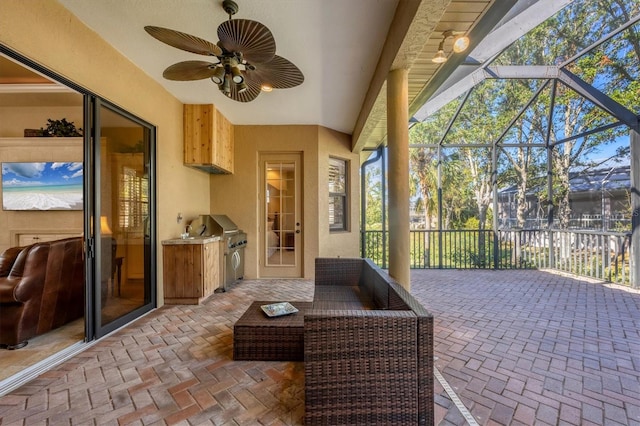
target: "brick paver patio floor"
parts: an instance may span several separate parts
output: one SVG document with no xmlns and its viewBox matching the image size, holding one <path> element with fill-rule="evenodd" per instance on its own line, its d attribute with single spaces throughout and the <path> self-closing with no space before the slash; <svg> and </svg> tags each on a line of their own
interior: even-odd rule
<svg viewBox="0 0 640 426">
<path fill-rule="evenodd" d="M 412 291 L 435 316 L 435 364 L 440 373 L 478 424 L 618 425 L 640 423 L 640 293 L 542 271 L 412 271 Z M 232 326 L 253 300 L 312 300 L 312 282 L 304 280 L 250 280 L 234 286 L 226 293 L 213 295 L 201 306 L 164 306 L 101 341 L 75 357 L 0 399 L 0 424 L 82 424 L 143 425 L 302 424 L 304 413 L 304 364 L 296 362 L 253 362 L 232 360 Z M 436 380 L 436 418 L 438 424 L 467 424 L 465 419 L 441 384 Z"/>
</svg>

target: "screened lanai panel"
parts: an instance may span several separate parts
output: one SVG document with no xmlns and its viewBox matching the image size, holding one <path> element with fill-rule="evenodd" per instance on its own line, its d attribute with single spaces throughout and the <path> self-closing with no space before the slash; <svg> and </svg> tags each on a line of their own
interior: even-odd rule
<svg viewBox="0 0 640 426">
<path fill-rule="evenodd" d="M 577 0 L 572 2 L 552 17 L 539 25 L 519 39 L 496 58 L 493 63 L 503 65 L 560 65 L 623 24 L 631 17 L 638 13 L 639 7 L 637 0 Z"/>
<path fill-rule="evenodd" d="M 409 145 L 436 145 L 440 143 L 451 121 L 459 106 L 462 102 L 465 96 L 462 95 L 450 102 L 428 117 L 427 119 L 412 126 L 409 132 Z"/>
<path fill-rule="evenodd" d="M 438 149 L 430 147 L 422 147 L 418 148 L 410 148 L 409 152 L 410 160 L 410 174 L 412 194 L 412 199 L 410 213 L 410 225 L 412 229 L 424 229 L 429 230 L 437 228 L 438 184 Z"/>
<path fill-rule="evenodd" d="M 552 84 L 546 84 L 537 94 L 535 97 L 516 119 L 509 128 L 500 142 L 501 145 L 546 145 L 546 136 L 548 127 L 550 103 L 551 103 Z M 532 80 L 539 83 L 542 80 Z"/>
<path fill-rule="evenodd" d="M 630 200 L 629 196 L 630 178 L 628 136 L 620 133 L 619 128 L 615 128 L 566 142 L 555 147 L 552 166 L 553 196 L 553 203 L 556 208 L 554 226 L 565 229 L 594 229 L 608 231 L 628 226 L 625 231 L 630 230 Z"/>
<path fill-rule="evenodd" d="M 492 149 L 472 145 L 471 147 L 451 147 L 443 148 L 441 154 L 443 159 L 441 172 L 443 229 L 484 229 L 491 228 L 488 214 L 492 201 L 493 190 L 492 183 Z"/>
<path fill-rule="evenodd" d="M 580 95 L 559 81 L 556 90 L 556 94 L 553 114 L 551 138 L 551 143 L 560 141 L 609 125 L 616 123 L 617 119 L 594 104 L 594 103 Z"/>
<path fill-rule="evenodd" d="M 488 79 L 474 87 L 461 109 L 450 130 L 443 140 L 443 144 L 493 145 L 517 115 L 527 104 L 544 81 L 540 80 L 496 79 Z"/>
<path fill-rule="evenodd" d="M 620 33 L 573 61 L 568 67 L 572 72 L 605 94 L 635 113 L 640 113 L 640 70 L 640 22 Z"/>
<path fill-rule="evenodd" d="M 498 158 L 498 227 L 503 230 L 516 228 L 523 229 L 542 229 L 546 224 L 547 211 L 546 207 L 541 201 L 541 194 L 547 184 L 547 148 L 524 145 L 519 147 L 507 147 L 499 149 Z"/>
</svg>

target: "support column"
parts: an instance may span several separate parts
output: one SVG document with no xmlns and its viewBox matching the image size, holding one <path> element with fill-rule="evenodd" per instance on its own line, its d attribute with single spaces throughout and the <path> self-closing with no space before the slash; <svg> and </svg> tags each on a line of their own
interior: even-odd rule
<svg viewBox="0 0 640 426">
<path fill-rule="evenodd" d="M 630 276 L 632 288 L 640 288 L 640 191 L 640 133 L 636 130 L 630 128 L 630 151 L 631 161 L 630 165 L 631 183 L 631 192 L 632 222 L 632 231 L 630 247 Z"/>
<path fill-rule="evenodd" d="M 410 246 L 409 181 L 408 100 L 408 69 L 397 69 L 390 72 L 387 79 L 387 131 L 388 147 L 389 221 L 389 275 L 406 289 L 410 291 L 410 257 L 409 250 Z"/>
</svg>

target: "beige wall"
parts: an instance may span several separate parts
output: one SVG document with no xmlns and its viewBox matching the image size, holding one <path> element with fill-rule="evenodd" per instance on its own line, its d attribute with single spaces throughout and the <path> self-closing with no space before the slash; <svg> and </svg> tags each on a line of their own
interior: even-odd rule
<svg viewBox="0 0 640 426">
<path fill-rule="evenodd" d="M 318 221 L 319 231 L 319 255 L 323 257 L 360 257 L 359 244 L 359 221 L 360 199 L 359 164 L 359 155 L 350 152 L 351 142 L 351 136 L 323 127 L 319 127 L 318 181 L 321 185 L 318 189 L 318 212 L 320 212 Z M 327 184 L 328 180 L 329 158 L 331 156 L 348 161 L 349 173 L 349 220 L 347 232 L 329 232 L 329 201 Z"/>
<path fill-rule="evenodd" d="M 182 161 L 182 104 L 147 75 L 81 23 L 69 12 L 57 2 L 52 0 L 0 0 L 0 43 L 120 106 L 130 112 L 157 126 L 157 183 L 158 241 L 178 236 L 184 223 L 178 224 L 176 218 L 179 211 L 185 216 L 194 216 L 210 209 L 209 190 L 209 175 L 183 166 Z M 162 304 L 162 250 L 158 244 L 158 278 L 159 304 Z"/>
<path fill-rule="evenodd" d="M 70 122 L 73 122 L 77 128 L 83 128 L 83 110 L 81 97 L 79 106 L 59 107 L 0 107 L 0 137 L 22 137 L 24 134 L 24 129 L 36 129 L 45 128 L 47 124 L 47 119 L 65 119 Z"/>
<path fill-rule="evenodd" d="M 303 195 L 304 199 L 303 214 L 303 244 L 304 248 L 303 273 L 305 278 L 314 278 L 314 259 L 319 256 L 336 257 L 358 256 L 358 233 L 357 208 L 359 201 L 359 187 L 357 183 L 358 155 L 349 152 L 351 136 L 313 125 L 291 125 L 287 126 L 234 126 L 234 150 L 235 171 L 233 175 L 211 175 L 211 212 L 215 214 L 226 214 L 242 229 L 248 234 L 248 245 L 245 251 L 245 277 L 249 279 L 258 277 L 259 245 L 260 238 L 259 229 L 259 154 L 266 153 L 302 152 L 303 160 Z M 351 186 L 352 222 L 350 232 L 330 234 L 328 220 L 328 208 L 327 169 L 329 155 L 351 160 L 352 180 L 356 184 Z"/>
</svg>

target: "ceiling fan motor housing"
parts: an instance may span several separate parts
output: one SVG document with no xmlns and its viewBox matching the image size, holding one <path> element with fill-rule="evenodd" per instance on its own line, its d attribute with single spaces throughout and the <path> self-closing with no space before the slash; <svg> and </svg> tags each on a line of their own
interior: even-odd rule
<svg viewBox="0 0 640 426">
<path fill-rule="evenodd" d="M 232 0 L 225 0 L 222 2 L 222 6 L 225 11 L 230 17 L 238 12 L 239 8 L 238 4 L 236 3 Z"/>
</svg>

